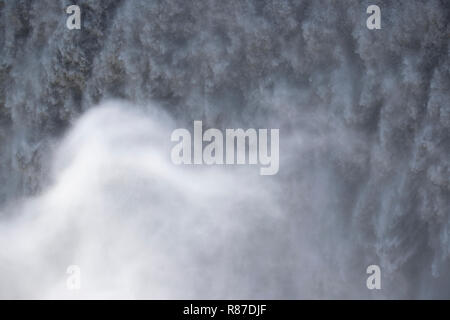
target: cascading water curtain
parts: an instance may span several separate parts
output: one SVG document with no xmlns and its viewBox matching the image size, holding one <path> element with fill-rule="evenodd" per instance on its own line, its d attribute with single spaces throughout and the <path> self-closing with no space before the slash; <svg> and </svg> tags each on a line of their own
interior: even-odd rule
<svg viewBox="0 0 450 320">
<path fill-rule="evenodd" d="M 76 0 L 0 0 L 0 298 L 166 298 L 170 299 L 425 298 L 450 298 L 450 2 L 445 0 L 352 1 L 272 0 L 150 1 Z M 267 176 L 259 172 L 271 164 L 273 170 Z M 192 129 L 200 122 L 199 135 Z"/>
</svg>

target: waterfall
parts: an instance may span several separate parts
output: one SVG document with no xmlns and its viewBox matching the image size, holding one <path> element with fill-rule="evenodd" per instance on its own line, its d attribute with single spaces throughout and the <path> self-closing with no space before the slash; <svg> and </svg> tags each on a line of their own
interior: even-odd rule
<svg viewBox="0 0 450 320">
<path fill-rule="evenodd" d="M 443 0 L 376 1 L 381 9 L 381 30 L 369 30 L 366 25 L 368 1 L 258 0 L 207 1 L 89 0 L 0 0 L 0 298 L 306 298 L 450 298 L 450 67 L 449 42 L 450 2 Z M 206 128 L 279 128 L 279 172 L 274 176 L 260 176 L 255 166 L 175 166 L 170 160 L 170 133 L 178 127 L 191 128 L 193 120 L 201 120 Z M 79 265 L 82 276 L 82 290 L 66 290 L 67 266 Z M 382 274 L 382 290 L 368 290 L 366 267 L 378 264 Z M 81 30 L 68 30 L 66 8 L 73 3 L 81 7 Z"/>
</svg>

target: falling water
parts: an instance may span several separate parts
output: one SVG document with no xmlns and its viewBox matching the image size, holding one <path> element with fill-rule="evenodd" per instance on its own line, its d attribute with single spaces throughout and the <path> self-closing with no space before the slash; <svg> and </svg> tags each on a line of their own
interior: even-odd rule
<svg viewBox="0 0 450 320">
<path fill-rule="evenodd" d="M 450 298 L 450 74 L 449 35 L 450 7 L 448 1 L 377 1 L 382 13 L 382 30 L 369 30 L 366 25 L 368 1 L 190 1 L 0 0 L 0 298 L 437 298 Z M 193 120 L 202 120 L 207 128 L 280 128 L 280 170 L 276 176 L 260 176 L 253 166 L 175 166 L 170 160 L 170 133 L 177 127 L 191 128 Z M 82 11 L 82 30 L 67 30 L 65 8 L 76 2 Z M 366 289 L 366 267 L 373 264 L 381 266 L 382 290 Z M 66 289 L 67 266 L 78 265 L 82 273 L 82 290 L 72 291 Z"/>
</svg>

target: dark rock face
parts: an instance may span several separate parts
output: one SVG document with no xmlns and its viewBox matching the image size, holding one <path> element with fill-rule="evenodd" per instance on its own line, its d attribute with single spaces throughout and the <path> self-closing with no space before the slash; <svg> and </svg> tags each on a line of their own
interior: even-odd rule
<svg viewBox="0 0 450 320">
<path fill-rule="evenodd" d="M 338 270 L 360 270 L 372 263 L 379 264 L 385 272 L 385 297 L 410 298 L 450 297 L 450 121 L 450 68 L 449 41 L 450 4 L 447 0 L 421 1 L 376 1 L 381 8 L 382 30 L 368 30 L 366 9 L 373 1 L 265 1 L 255 0 L 211 1 L 148 1 L 76 0 L 0 1 L 0 201 L 4 203 L 21 196 L 37 194 L 46 180 L 49 158 L 54 144 L 83 113 L 105 99 L 118 98 L 143 106 L 150 101 L 156 102 L 187 127 L 195 119 L 202 119 L 212 127 L 280 127 L 282 163 L 277 179 L 283 211 L 292 226 L 306 222 L 297 212 L 308 211 L 307 221 L 314 227 L 308 238 L 315 239 L 327 271 L 337 264 L 336 275 L 339 289 L 324 286 L 311 294 L 315 297 L 355 297 L 366 294 L 366 289 L 346 291 L 345 283 L 364 280 L 365 274 L 341 274 Z M 298 271 L 293 266 L 280 282 L 277 297 L 308 297 L 301 289 L 290 282 Z M 82 30 L 67 30 L 65 8 L 71 4 L 80 4 L 82 15 Z M 295 227 L 285 244 L 287 252 L 295 253 Z"/>
</svg>

